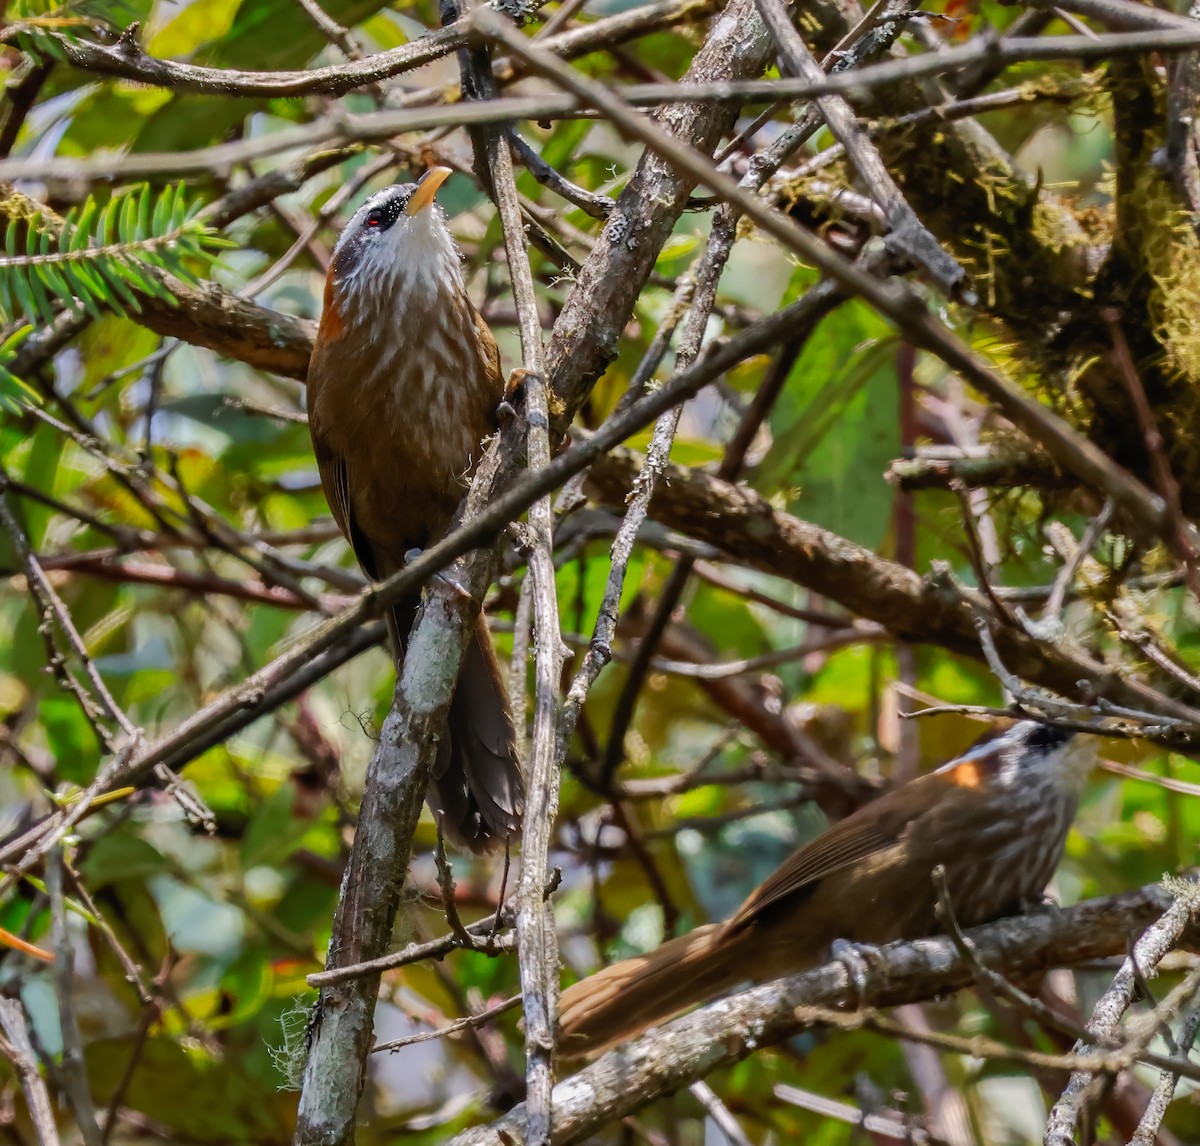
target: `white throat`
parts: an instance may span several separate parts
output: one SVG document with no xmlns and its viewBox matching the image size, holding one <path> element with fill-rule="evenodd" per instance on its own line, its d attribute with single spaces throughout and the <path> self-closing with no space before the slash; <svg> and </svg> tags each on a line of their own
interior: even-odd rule
<svg viewBox="0 0 1200 1146">
<path fill-rule="evenodd" d="M 464 287 L 461 269 L 461 255 L 447 227 L 441 206 L 434 203 L 412 216 L 402 214 L 391 228 L 365 243 L 355 266 L 337 280 L 337 290 L 349 314 L 376 315 L 397 307 L 410 312 L 432 309 L 439 295 L 448 288 L 460 293 Z M 333 254 L 336 260 L 341 246 L 340 240 Z"/>
</svg>

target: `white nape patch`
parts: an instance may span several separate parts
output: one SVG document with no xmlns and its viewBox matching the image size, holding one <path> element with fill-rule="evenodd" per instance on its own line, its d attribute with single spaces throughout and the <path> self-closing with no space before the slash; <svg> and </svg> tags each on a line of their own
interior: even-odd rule
<svg viewBox="0 0 1200 1146">
<path fill-rule="evenodd" d="M 406 308 L 433 302 L 448 287 L 462 292 L 461 255 L 448 229 L 443 209 L 434 202 L 413 216 L 402 212 L 391 227 L 381 232 L 363 232 L 363 220 L 376 204 L 374 195 L 359 210 L 345 229 L 334 251 L 335 259 L 345 243 L 357 232 L 360 245 L 359 256 L 355 266 L 338 280 L 338 289 L 342 299 L 350 304 L 349 313 L 375 318 L 400 303 Z"/>
</svg>

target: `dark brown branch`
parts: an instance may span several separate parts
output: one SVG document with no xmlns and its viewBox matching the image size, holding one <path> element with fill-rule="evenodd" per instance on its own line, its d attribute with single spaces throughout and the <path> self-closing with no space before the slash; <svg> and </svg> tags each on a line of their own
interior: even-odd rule
<svg viewBox="0 0 1200 1146">
<path fill-rule="evenodd" d="M 752 490 L 676 465 L 670 465 L 650 510 L 658 521 L 737 555 L 738 563 L 797 582 L 844 606 L 857 616 L 879 623 L 903 640 L 938 645 L 976 660 L 982 658 L 971 605 L 961 591 L 945 580 L 926 578 L 824 529 L 774 509 Z M 1147 696 L 1131 681 L 1123 681 L 1082 652 L 1036 642 L 1014 629 L 1003 628 L 994 637 L 1007 667 L 1021 677 L 1067 695 L 1076 695 L 1082 680 L 1099 696 L 1124 697 L 1127 703 L 1147 703 Z M 612 507 L 622 505 L 640 467 L 640 456 L 622 449 L 597 462 L 589 472 L 586 489 L 600 501 Z"/>
</svg>

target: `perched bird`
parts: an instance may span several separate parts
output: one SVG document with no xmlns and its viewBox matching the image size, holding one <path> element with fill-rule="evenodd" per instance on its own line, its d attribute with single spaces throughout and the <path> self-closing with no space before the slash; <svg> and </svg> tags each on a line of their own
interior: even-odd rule
<svg viewBox="0 0 1200 1146">
<path fill-rule="evenodd" d="M 467 296 L 457 248 L 434 196 L 451 170 L 434 166 L 415 184 L 393 185 L 371 196 L 352 217 L 335 246 L 326 281 L 323 312 L 306 382 L 309 426 L 324 491 L 335 518 L 367 576 L 379 581 L 400 570 L 411 550 L 426 548 L 444 533 L 466 491 L 486 438 L 497 429 L 496 410 L 505 393 L 498 352 L 492 333 Z M 448 837 L 476 852 L 488 851 L 519 833 L 525 789 L 510 706 L 484 617 L 480 616 L 464 658 L 426 798 Z M 419 593 L 398 603 L 387 617 L 397 663 L 421 602 Z"/>
<path fill-rule="evenodd" d="M 871 945 L 926 936 L 938 930 L 932 870 L 942 864 L 950 901 L 961 926 L 974 926 L 1017 911 L 1039 899 L 1058 865 L 1083 785 L 1094 758 L 1094 739 L 1026 720 L 937 769 L 879 797 L 802 846 L 756 889 L 727 923 L 704 925 L 646 955 L 619 962 L 571 986 L 562 994 L 559 1009 L 559 1049 L 566 1055 L 583 1054 L 628 1039 L 645 1028 L 747 981 L 763 982 L 824 963 L 835 940 Z"/>
</svg>

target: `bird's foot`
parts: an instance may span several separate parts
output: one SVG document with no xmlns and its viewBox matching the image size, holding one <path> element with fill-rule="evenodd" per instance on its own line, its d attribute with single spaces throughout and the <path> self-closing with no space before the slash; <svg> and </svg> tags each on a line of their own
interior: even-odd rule
<svg viewBox="0 0 1200 1146">
<path fill-rule="evenodd" d="M 457 593 L 465 597 L 471 595 L 468 589 L 456 576 L 453 567 L 440 569 L 432 575 L 431 580 L 436 580 L 451 588 Z M 404 561 L 407 566 L 422 556 L 425 551 L 420 548 L 413 548 L 404 553 Z"/>
<path fill-rule="evenodd" d="M 518 367 L 511 372 L 505 386 L 503 397 L 496 411 L 498 421 L 501 427 L 506 427 L 517 419 L 517 412 L 514 404 L 520 396 L 526 381 L 535 372 L 523 367 Z"/>
<path fill-rule="evenodd" d="M 1061 915 L 1062 909 L 1056 900 L 1045 892 L 1039 895 L 1024 897 L 1018 901 L 1018 906 L 1021 914 L 1028 915 L 1046 914 L 1056 919 Z"/>
<path fill-rule="evenodd" d="M 842 939 L 835 939 L 831 945 L 831 953 L 833 960 L 839 962 L 845 967 L 850 985 L 853 989 L 856 997 L 855 1010 L 865 1009 L 870 970 L 869 961 L 880 957 L 879 948 L 873 945 L 856 943 Z"/>
</svg>

